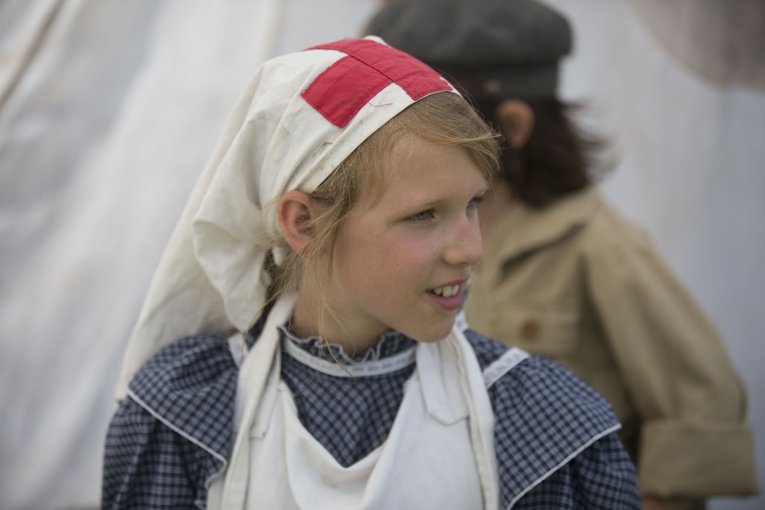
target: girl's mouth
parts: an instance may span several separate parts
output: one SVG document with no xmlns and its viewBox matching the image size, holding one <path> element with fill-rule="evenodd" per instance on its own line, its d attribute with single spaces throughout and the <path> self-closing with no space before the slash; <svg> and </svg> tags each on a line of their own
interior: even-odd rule
<svg viewBox="0 0 765 510">
<path fill-rule="evenodd" d="M 457 295 L 460 291 L 462 285 L 450 285 L 433 289 L 429 291 L 436 295 L 446 297 L 451 297 Z"/>
<path fill-rule="evenodd" d="M 442 308 L 449 311 L 454 311 L 460 308 L 463 302 L 463 292 L 464 284 L 457 284 L 453 285 L 448 285 L 428 290 L 427 292 L 434 301 Z"/>
</svg>

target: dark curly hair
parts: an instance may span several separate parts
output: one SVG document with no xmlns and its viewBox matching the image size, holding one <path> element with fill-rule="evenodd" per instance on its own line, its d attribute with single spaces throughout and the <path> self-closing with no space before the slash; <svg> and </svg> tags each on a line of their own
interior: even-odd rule
<svg viewBox="0 0 765 510">
<path fill-rule="evenodd" d="M 514 196 L 531 207 L 543 207 L 566 195 L 582 189 L 599 180 L 610 168 L 610 164 L 600 157 L 607 146 L 606 141 L 587 132 L 574 121 L 574 115 L 584 107 L 578 104 L 565 103 L 554 97 L 546 98 L 523 99 L 531 108 L 535 117 L 534 129 L 524 147 L 512 147 L 505 139 L 502 144 L 502 169 L 499 177 L 508 184 Z M 488 123 L 495 129 L 501 131 L 496 114 L 497 108 L 503 99 L 486 92 L 483 84 L 466 79 L 451 79 L 454 84 L 466 95 Z"/>
</svg>

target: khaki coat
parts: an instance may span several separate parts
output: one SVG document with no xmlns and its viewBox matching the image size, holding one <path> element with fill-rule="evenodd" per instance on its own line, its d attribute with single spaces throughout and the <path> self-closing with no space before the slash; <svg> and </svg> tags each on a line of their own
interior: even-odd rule
<svg viewBox="0 0 765 510">
<path fill-rule="evenodd" d="M 746 407 L 745 392 L 731 364 L 721 337 L 690 295 L 667 268 L 642 231 L 618 215 L 591 187 L 540 211 L 514 204 L 495 226 L 481 264 L 473 276 L 465 310 L 470 327 L 502 342 L 553 359 L 570 369 L 609 399 L 623 426 L 620 436 L 636 462 L 642 493 L 662 497 L 702 498 L 719 495 L 744 495 L 757 493 L 752 433 L 745 421 Z"/>
</svg>

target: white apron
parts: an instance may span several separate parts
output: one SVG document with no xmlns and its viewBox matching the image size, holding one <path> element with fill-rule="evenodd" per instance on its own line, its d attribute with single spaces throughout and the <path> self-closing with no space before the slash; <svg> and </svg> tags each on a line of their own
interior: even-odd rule
<svg viewBox="0 0 765 510">
<path fill-rule="evenodd" d="M 208 509 L 257 510 L 420 509 L 498 509 L 499 491 L 493 439 L 494 417 L 482 374 L 471 347 L 458 327 L 443 341 L 432 344 L 418 344 L 416 348 L 416 369 L 405 388 L 403 399 L 388 437 L 382 445 L 351 466 L 344 467 L 301 425 L 290 390 L 280 377 L 279 337 L 275 325 L 285 323 L 291 311 L 291 302 L 278 302 L 269 316 L 264 332 L 244 361 L 240 372 L 235 423 L 239 424 L 230 464 L 224 474 L 211 483 L 208 498 Z M 386 359 L 346 368 L 355 376 L 395 369 L 396 360 Z M 300 357 L 318 370 L 331 371 L 315 358 Z"/>
</svg>

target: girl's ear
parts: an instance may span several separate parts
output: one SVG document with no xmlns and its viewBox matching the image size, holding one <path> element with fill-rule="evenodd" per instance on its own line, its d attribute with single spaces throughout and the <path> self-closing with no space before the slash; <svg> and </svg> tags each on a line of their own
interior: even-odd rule
<svg viewBox="0 0 765 510">
<path fill-rule="evenodd" d="M 524 101 L 518 100 L 504 100 L 497 106 L 496 115 L 500 129 L 511 147 L 520 148 L 524 146 L 533 132 L 535 121 L 535 115 L 530 105 Z"/>
<path fill-rule="evenodd" d="M 308 195 L 300 191 L 293 190 L 284 194 L 280 199 L 277 206 L 277 212 L 279 224 L 287 242 L 296 253 L 301 253 L 303 249 L 306 245 L 313 237 L 314 232 L 311 226 L 311 222 L 314 218 L 316 211 L 314 204 Z"/>
</svg>

